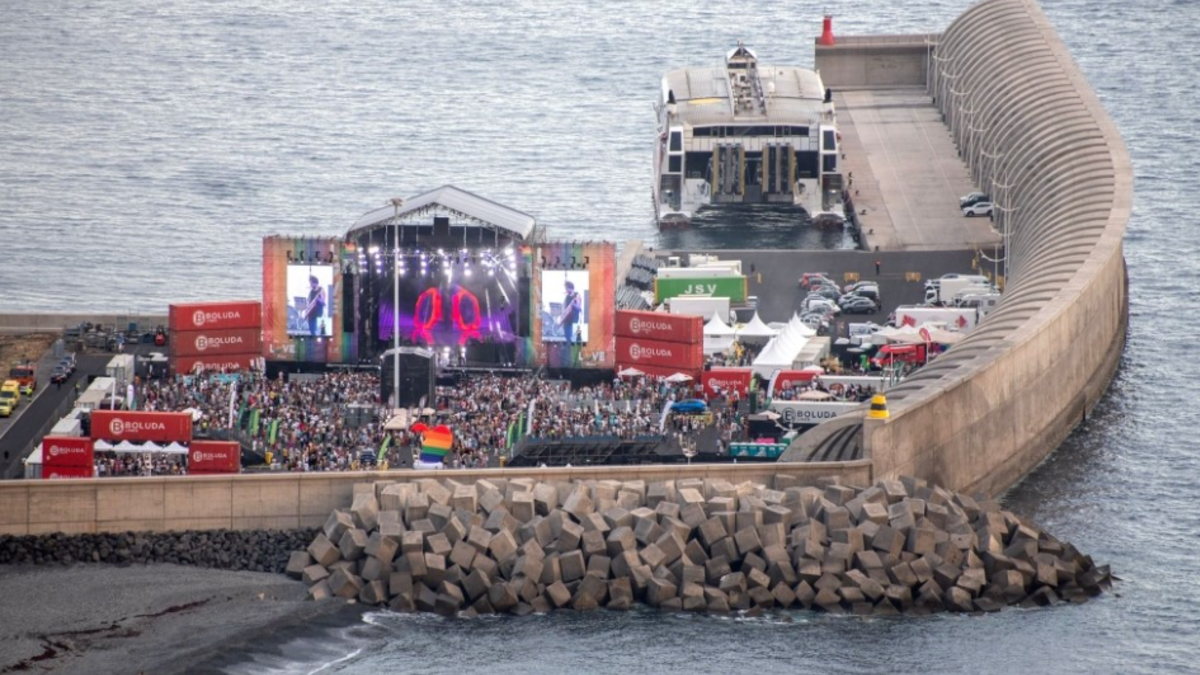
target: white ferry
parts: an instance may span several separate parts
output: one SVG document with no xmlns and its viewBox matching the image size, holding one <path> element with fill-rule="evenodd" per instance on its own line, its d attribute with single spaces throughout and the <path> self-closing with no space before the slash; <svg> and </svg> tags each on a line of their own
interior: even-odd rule
<svg viewBox="0 0 1200 675">
<path fill-rule="evenodd" d="M 658 136 L 654 152 L 655 174 L 653 193 L 657 224 L 663 229 L 688 225 L 699 210 L 733 204 L 790 204 L 803 210 L 816 225 L 841 225 L 844 219 L 843 184 L 839 161 L 839 140 L 832 97 L 817 72 L 797 67 L 760 65 L 754 52 L 740 43 L 728 53 L 722 66 L 676 69 L 664 75 L 659 102 L 655 103 Z"/>
</svg>

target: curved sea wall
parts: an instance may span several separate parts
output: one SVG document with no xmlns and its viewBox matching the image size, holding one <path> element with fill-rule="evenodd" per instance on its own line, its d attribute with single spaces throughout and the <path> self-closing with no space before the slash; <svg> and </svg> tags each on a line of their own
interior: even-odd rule
<svg viewBox="0 0 1200 675">
<path fill-rule="evenodd" d="M 1033 0 L 986 0 L 961 15 L 937 41 L 928 87 L 977 183 L 992 192 L 998 208 L 995 227 L 1007 240 L 1008 271 L 1003 301 L 970 337 L 888 393 L 889 420 L 864 420 L 863 450 L 873 463 L 876 479 L 911 474 L 954 490 L 994 494 L 1011 486 L 1055 449 L 1098 401 L 1115 372 L 1124 344 L 1128 317 L 1126 273 L 1121 242 L 1131 213 L 1133 190 L 1132 166 L 1121 137 L 1044 14 Z"/>
</svg>

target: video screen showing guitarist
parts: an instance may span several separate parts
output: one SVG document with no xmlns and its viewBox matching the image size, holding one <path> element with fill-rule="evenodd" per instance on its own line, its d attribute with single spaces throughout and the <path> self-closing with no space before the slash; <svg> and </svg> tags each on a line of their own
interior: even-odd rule
<svg viewBox="0 0 1200 675">
<path fill-rule="evenodd" d="M 316 276 L 310 274 L 309 279 L 310 287 L 303 315 L 307 323 L 309 335 L 315 337 L 323 334 L 319 331 L 318 322 L 324 315 L 326 304 L 325 290 Z"/>
<path fill-rule="evenodd" d="M 558 318 L 559 325 L 563 327 L 563 332 L 566 342 L 572 343 L 577 341 L 576 326 L 579 320 L 582 308 L 581 296 L 575 290 L 574 283 L 568 280 L 565 284 L 565 296 L 561 312 Z"/>
</svg>

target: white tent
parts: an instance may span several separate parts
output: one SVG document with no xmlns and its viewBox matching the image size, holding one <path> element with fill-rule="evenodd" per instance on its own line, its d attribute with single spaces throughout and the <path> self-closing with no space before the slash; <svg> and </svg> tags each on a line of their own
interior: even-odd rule
<svg viewBox="0 0 1200 675">
<path fill-rule="evenodd" d="M 816 331 L 803 323 L 798 314 L 794 313 L 792 318 L 788 323 L 788 328 L 802 336 L 806 337 L 810 337 L 816 334 Z"/>
<path fill-rule="evenodd" d="M 646 374 L 642 371 L 632 367 L 628 367 L 617 372 L 618 376 L 623 377 L 638 377 Z"/>
<path fill-rule="evenodd" d="M 755 373 L 761 377 L 770 377 L 776 370 L 792 368 L 797 357 L 808 342 L 810 333 L 805 326 L 797 321 L 788 323 L 786 328 L 773 338 L 753 362 L 752 367 Z"/>
<path fill-rule="evenodd" d="M 152 442 L 146 442 L 142 444 L 135 444 L 127 440 L 114 444 L 99 440 L 94 443 L 94 449 L 130 453 L 183 454 L 187 454 L 188 448 L 175 442 L 165 445 Z"/>
<path fill-rule="evenodd" d="M 756 312 L 754 316 L 750 322 L 738 328 L 736 332 L 739 339 L 743 341 L 764 341 L 777 335 L 778 332 L 768 326 L 764 323 Z"/>
<path fill-rule="evenodd" d="M 703 335 L 707 337 L 711 336 L 715 337 L 732 336 L 737 332 L 723 321 L 718 313 L 714 315 L 705 325 L 703 331 Z"/>
<path fill-rule="evenodd" d="M 677 372 L 665 378 L 665 381 L 671 383 L 680 383 L 692 381 L 693 379 L 692 377 L 682 373 Z"/>
<path fill-rule="evenodd" d="M 724 352 L 732 346 L 736 339 L 733 335 L 721 336 L 714 336 L 704 335 L 703 351 L 706 355 L 720 353 Z"/>
</svg>

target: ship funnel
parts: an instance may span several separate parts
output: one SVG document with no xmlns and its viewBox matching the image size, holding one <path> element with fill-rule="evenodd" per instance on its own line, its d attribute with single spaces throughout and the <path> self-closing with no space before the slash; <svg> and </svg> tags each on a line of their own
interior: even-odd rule
<svg viewBox="0 0 1200 675">
<path fill-rule="evenodd" d="M 824 46 L 834 46 L 835 40 L 832 29 L 832 16 L 829 15 L 824 16 L 822 36 L 821 34 L 817 44 Z"/>
</svg>

